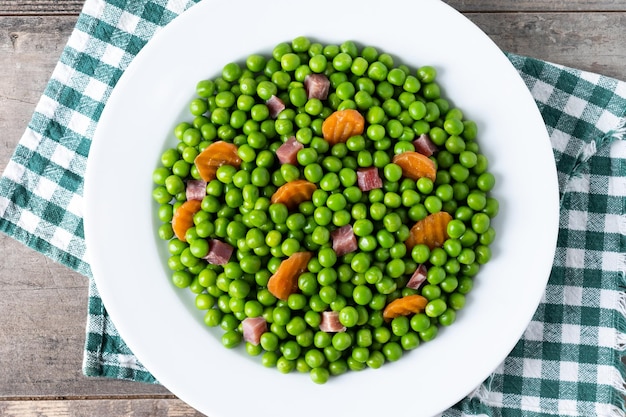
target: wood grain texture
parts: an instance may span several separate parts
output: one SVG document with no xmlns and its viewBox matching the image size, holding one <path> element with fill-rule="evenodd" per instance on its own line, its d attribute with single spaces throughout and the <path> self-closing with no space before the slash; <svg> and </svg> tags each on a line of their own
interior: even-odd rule
<svg viewBox="0 0 626 417">
<path fill-rule="evenodd" d="M 114 395 L 126 392 L 137 395 L 170 394 L 162 386 L 106 379 L 83 377 L 81 371 L 87 312 L 87 279 L 63 266 L 52 261 L 4 235 L 0 236 L 0 331 L 0 397 L 12 397 Z"/>
<path fill-rule="evenodd" d="M 201 417 L 205 415 L 192 409 L 181 401 L 177 399 L 94 399 L 90 400 L 78 399 L 68 400 L 20 401 L 8 401 L 0 402 L 0 415 L 4 417 L 22 417 L 26 416 L 49 417 L 83 417 L 106 416 L 113 417 L 122 416 L 145 417 Z"/>
<path fill-rule="evenodd" d="M 444 2 L 463 12 L 479 12 L 526 11 L 577 11 L 581 12 L 596 11 L 626 11 L 626 3 L 622 0 L 574 0 L 564 1 L 542 0 L 455 0 L 444 0 Z M 84 2 L 80 0 L 5 0 L 0 2 L 0 15 L 63 15 L 80 13 Z"/>
<path fill-rule="evenodd" d="M 464 12 L 482 12 L 486 13 L 503 12 L 532 12 L 536 11 L 543 12 L 553 12 L 576 11 L 580 12 L 601 11 L 626 11 L 626 3 L 622 0 L 569 0 L 564 1 L 546 0 L 442 0 L 446 3 L 458 10 Z"/>
<path fill-rule="evenodd" d="M 81 11 L 84 0 L 2 0 L 0 3 L 0 15 L 54 15 L 77 14 Z"/>
<path fill-rule="evenodd" d="M 490 36 L 499 47 L 506 51 L 534 57 L 567 66 L 626 80 L 626 12 L 614 13 L 503 13 L 494 15 L 477 13 L 469 13 L 465 15 Z"/>
</svg>

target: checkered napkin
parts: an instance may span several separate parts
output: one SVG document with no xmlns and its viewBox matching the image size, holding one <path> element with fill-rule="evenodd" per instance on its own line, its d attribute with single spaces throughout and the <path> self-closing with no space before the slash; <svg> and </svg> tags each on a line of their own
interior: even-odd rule
<svg viewBox="0 0 626 417">
<path fill-rule="evenodd" d="M 527 415 L 608 416 L 624 415 L 624 370 L 620 361 L 626 342 L 625 249 L 626 144 L 625 140 L 626 83 L 599 75 L 562 67 L 531 58 L 508 54 L 509 59 L 522 76 L 538 105 L 548 129 L 557 166 L 561 202 L 560 225 L 556 255 L 545 295 L 524 335 L 507 358 L 487 380 L 466 398 L 443 414 L 449 416 L 485 414 L 491 416 Z M 86 257 L 82 218 L 83 177 L 91 140 L 107 98 L 126 67 L 156 31 L 196 2 L 192 0 L 87 0 L 74 30 L 28 127 L 0 180 L 0 230 L 49 257 L 89 277 L 91 273 Z M 155 383 L 155 379 L 137 360 L 117 333 L 106 312 L 94 284 L 90 278 L 87 332 L 84 361 L 84 374 Z"/>
</svg>

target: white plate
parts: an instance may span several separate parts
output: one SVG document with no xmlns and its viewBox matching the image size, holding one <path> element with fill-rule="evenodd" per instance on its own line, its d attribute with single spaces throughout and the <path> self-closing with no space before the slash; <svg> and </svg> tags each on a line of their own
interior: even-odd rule
<svg viewBox="0 0 626 417">
<path fill-rule="evenodd" d="M 112 94 L 103 113 L 91 148 L 85 182 L 85 231 L 91 268 L 105 305 L 122 337 L 140 360 L 162 384 L 187 403 L 211 417 L 232 417 L 241 415 L 318 417 L 329 414 L 371 416 L 394 415 L 429 416 L 448 408 L 480 385 L 510 352 L 528 324 L 543 294 L 553 259 L 558 221 L 558 197 L 554 160 L 545 127 L 533 99 L 514 68 L 492 41 L 466 18 L 440 1 L 319 0 L 307 3 L 290 0 L 252 1 L 204 0 L 176 19 L 153 38 L 127 69 Z M 410 66 L 433 65 L 439 69 L 439 81 L 447 97 L 479 125 L 480 142 L 498 182 L 495 194 L 502 207 L 495 223 L 498 233 L 492 261 L 483 268 L 456 323 L 397 362 L 375 370 L 349 373 L 320 386 L 311 382 L 307 374 L 284 375 L 264 367 L 241 351 L 222 348 L 219 337 L 202 323 L 202 312 L 195 310 L 190 292 L 173 289 L 165 263 L 166 245 L 157 239 L 151 175 L 164 148 L 173 142 L 172 128 L 180 121 L 198 80 L 215 76 L 225 64 L 256 52 L 270 52 L 273 45 L 304 34 L 324 43 L 338 43 L 351 39 L 394 55 Z"/>
</svg>

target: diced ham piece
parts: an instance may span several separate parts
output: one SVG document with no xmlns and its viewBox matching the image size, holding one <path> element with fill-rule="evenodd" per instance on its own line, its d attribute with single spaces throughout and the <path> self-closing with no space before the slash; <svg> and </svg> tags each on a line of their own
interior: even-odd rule
<svg viewBox="0 0 626 417">
<path fill-rule="evenodd" d="M 407 283 L 405 287 L 412 289 L 418 289 L 421 285 L 427 278 L 427 269 L 424 264 L 420 264 Z"/>
<path fill-rule="evenodd" d="M 297 162 L 297 155 L 298 151 L 304 147 L 301 143 L 297 141 L 295 137 L 290 137 L 287 141 L 282 144 L 276 151 L 276 155 L 279 160 L 281 164 L 290 164 L 295 165 Z"/>
<path fill-rule="evenodd" d="M 321 321 L 319 327 L 320 330 L 328 333 L 333 332 L 333 333 L 346 331 L 346 327 L 342 325 L 339 319 L 339 312 L 333 311 L 325 311 L 321 313 Z"/>
<path fill-rule="evenodd" d="M 342 256 L 350 252 L 355 251 L 358 247 L 358 243 L 353 231 L 352 225 L 348 224 L 337 229 L 331 232 L 331 237 L 333 250 L 336 252 L 337 256 Z"/>
<path fill-rule="evenodd" d="M 269 114 L 271 118 L 276 118 L 280 112 L 284 110 L 286 107 L 283 101 L 278 97 L 274 95 L 272 95 L 266 102 L 266 104 L 269 110 Z"/>
<path fill-rule="evenodd" d="M 186 196 L 187 200 L 197 200 L 201 201 L 206 195 L 206 190 L 207 182 L 200 180 L 188 180 L 186 184 Z"/>
<path fill-rule="evenodd" d="M 307 93 L 307 97 L 310 99 L 313 98 L 317 98 L 321 100 L 325 100 L 327 99 L 330 87 L 330 80 L 323 74 L 310 74 L 305 77 L 304 84 L 305 89 Z"/>
<path fill-rule="evenodd" d="M 234 250 L 234 248 L 230 245 L 217 239 L 211 239 L 209 242 L 209 250 L 208 254 L 204 258 L 210 263 L 216 265 L 224 265 L 229 262 L 231 256 Z"/>
<path fill-rule="evenodd" d="M 430 139 L 429 135 L 425 134 L 421 134 L 418 138 L 413 141 L 414 146 L 416 151 L 417 152 L 426 156 L 429 157 L 435 153 L 438 149 L 436 145 Z"/>
<path fill-rule="evenodd" d="M 243 337 L 244 341 L 248 342 L 254 345 L 259 345 L 260 341 L 261 335 L 267 331 L 267 324 L 266 320 L 262 317 L 258 317 L 252 318 L 248 317 L 242 321 Z"/>
<path fill-rule="evenodd" d="M 357 183 L 359 188 L 363 191 L 367 191 L 378 188 L 382 188 L 383 184 L 382 180 L 379 175 L 378 168 L 374 167 L 370 167 L 366 168 L 359 168 L 357 171 Z"/>
</svg>

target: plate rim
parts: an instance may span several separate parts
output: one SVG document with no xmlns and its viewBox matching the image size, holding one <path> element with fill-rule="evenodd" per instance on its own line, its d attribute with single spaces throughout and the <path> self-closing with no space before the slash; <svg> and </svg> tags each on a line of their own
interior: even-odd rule
<svg viewBox="0 0 626 417">
<path fill-rule="evenodd" d="M 101 247 L 101 245 L 94 243 L 98 238 L 98 221 L 94 220 L 104 213 L 93 205 L 98 201 L 97 192 L 94 188 L 98 177 L 97 171 L 100 167 L 92 156 L 101 151 L 104 141 L 101 136 L 105 134 L 107 128 L 100 123 L 95 133 L 87 165 L 84 190 L 85 200 L 85 238 L 88 248 L 90 261 L 96 266 L 92 268 L 93 277 L 101 292 L 102 299 L 109 310 L 110 317 L 133 352 L 142 352 L 136 356 L 143 362 L 142 358 L 149 359 L 150 368 L 147 366 L 151 373 L 160 380 L 179 397 L 201 411 L 208 412 L 216 416 L 225 414 L 221 410 L 215 411 L 206 409 L 206 404 L 201 404 L 196 397 L 196 392 L 189 394 L 177 388 L 177 382 L 173 382 L 171 376 L 164 373 L 158 366 L 151 362 L 152 358 L 146 351 L 146 347 L 142 346 L 135 335 L 128 333 L 127 327 L 122 318 L 123 313 L 120 306 L 115 305 L 114 295 L 109 291 L 108 283 L 102 274 L 102 269 L 107 269 L 98 258 L 93 258 L 94 254 L 88 247 Z M 132 82 L 137 73 L 140 72 L 141 66 L 150 54 L 154 54 L 155 46 L 165 43 L 168 35 L 176 30 L 180 30 L 187 23 L 194 20 L 192 16 L 205 12 L 209 7 L 208 2 L 200 2 L 193 6 L 157 33 L 131 63 L 122 76 L 109 97 L 109 103 L 115 103 L 120 101 L 120 91 L 128 87 L 127 83 Z M 558 231 L 558 210 L 552 214 L 553 229 L 551 234 L 548 229 L 546 241 L 554 241 L 552 252 L 550 257 L 549 265 L 542 266 L 546 271 L 543 289 L 547 283 L 549 272 L 549 268 L 552 264 L 552 259 L 556 245 L 556 235 Z M 449 6 L 436 0 L 427 0 L 418 6 L 442 13 L 442 10 L 446 10 L 450 17 L 454 16 L 458 19 L 461 14 Z M 115 110 L 107 105 L 104 109 L 101 120 L 108 124 L 115 113 Z M 535 304 L 532 312 L 538 307 L 543 290 L 533 294 Z M 483 42 L 491 44 L 491 48 L 497 48 L 484 33 Z M 556 184 L 556 169 L 554 169 L 553 178 L 546 182 Z M 544 139 L 549 139 L 545 126 L 542 121 L 544 133 Z M 509 347 L 507 355 L 517 341 L 517 338 Z M 520 338 L 525 327 L 517 330 Z M 526 100 L 531 97 L 530 92 L 526 89 L 527 95 Z M 243 0 L 243 5 L 249 5 L 249 0 Z M 473 23 L 466 21 L 476 29 L 482 33 Z M 539 114 L 540 110 L 536 109 L 535 119 Z M 558 198 L 558 189 L 554 189 L 554 193 Z M 311 388 L 316 392 L 322 392 L 315 387 Z M 486 378 L 493 370 L 486 374 L 481 376 Z M 236 368 L 242 370 L 239 366 L 246 361 L 242 361 Z M 509 61 L 510 70 L 515 70 Z M 161 242 L 153 242 L 155 247 Z M 557 210 L 559 205 L 554 206 L 554 200 L 552 204 Z M 290 376 L 281 376 L 281 378 L 290 378 Z M 517 82 L 522 83 L 521 76 Z M 401 1 L 397 1 L 398 4 L 405 4 Z M 345 379 L 356 379 L 346 376 Z M 451 92 L 452 100 L 455 92 Z M 470 392 L 467 388 L 465 394 Z M 286 3 L 281 0 L 280 4 Z M 503 53 L 502 58 L 506 59 Z"/>
</svg>

